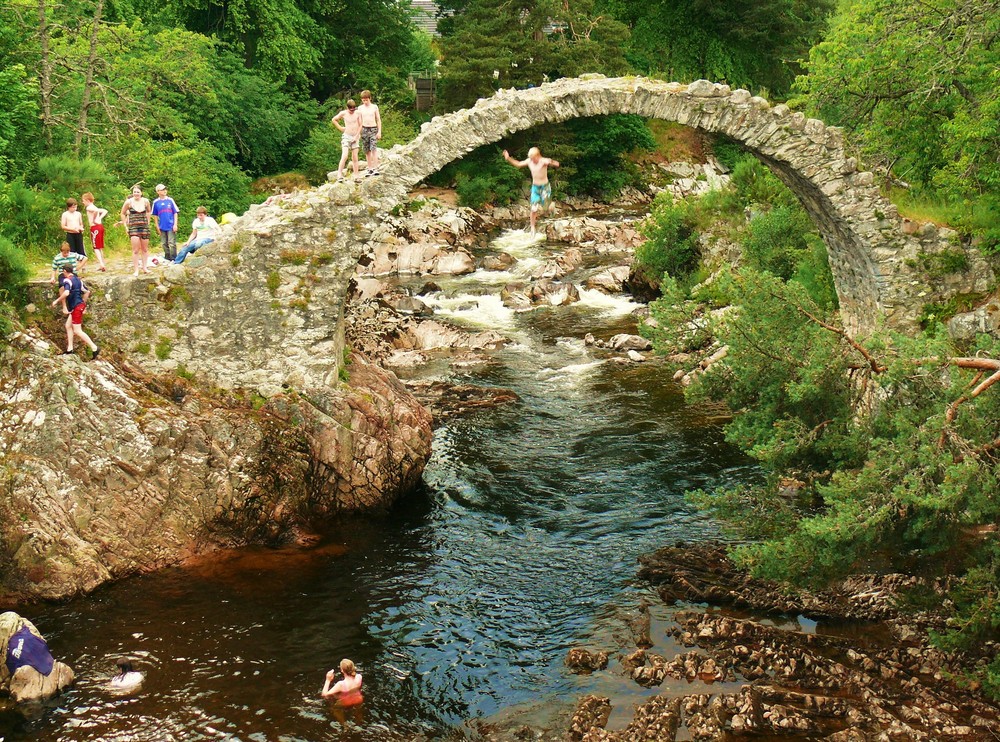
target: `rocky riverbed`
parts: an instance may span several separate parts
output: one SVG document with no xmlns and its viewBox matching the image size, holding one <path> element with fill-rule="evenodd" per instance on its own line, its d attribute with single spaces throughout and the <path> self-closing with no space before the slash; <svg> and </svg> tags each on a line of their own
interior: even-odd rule
<svg viewBox="0 0 1000 742">
<path fill-rule="evenodd" d="M 868 575 L 852 579 L 823 592 L 792 591 L 748 577 L 729 561 L 722 546 L 684 546 L 663 549 L 642 559 L 639 579 L 655 586 L 664 604 L 673 607 L 668 639 L 682 650 L 669 657 L 652 650 L 665 637 L 652 637 L 648 605 L 625 627 L 634 645 L 574 648 L 565 659 L 569 672 L 614 674 L 624 682 L 663 692 L 636 706 L 628 725 L 608 728 L 614 705 L 610 696 L 590 695 L 581 698 L 566 728 L 537 728 L 515 722 L 480 727 L 484 739 L 645 740 L 829 739 L 838 741 L 996 739 L 1000 712 L 967 677 L 998 648 L 988 643 L 976 654 L 942 652 L 930 645 L 928 631 L 944 626 L 942 617 L 906 609 L 905 596 L 913 589 L 937 590 L 941 587 L 905 575 Z M 488 362 L 490 350 L 508 341 L 497 333 L 471 333 L 439 322 L 421 296 L 441 289 L 431 282 L 412 294 L 384 283 L 369 269 L 360 277 L 349 314 L 349 337 L 389 366 L 425 363 L 437 351 L 446 351 L 454 364 Z M 586 216 L 568 216 L 546 222 L 547 239 L 574 246 L 536 270 L 536 283 L 509 284 L 502 293 L 503 303 L 516 311 L 530 311 L 540 303 L 571 302 L 574 289 L 560 282 L 584 263 L 582 253 L 622 253 L 622 264 L 593 273 L 585 285 L 610 293 L 623 292 L 630 275 L 626 258 L 641 240 L 635 227 Z M 375 264 L 385 273 L 442 275 L 434 266 L 463 266 L 460 272 L 510 270 L 517 260 L 505 254 L 474 258 L 477 235 L 519 216 L 511 211 L 471 217 L 458 211 L 442 220 L 456 231 L 425 228 L 406 234 L 419 243 L 399 252 L 386 251 Z M 518 400 L 503 390 L 437 381 L 411 382 L 411 389 L 441 417 Z M 650 345 L 637 336 L 590 338 L 586 342 L 596 351 L 620 352 L 624 362 L 642 360 Z M 683 384 L 725 355 L 725 347 L 714 347 L 696 356 L 678 356 L 670 360 L 681 368 L 676 378 Z M 434 235 L 439 247 L 418 246 L 422 235 Z M 423 217 L 433 219 L 445 207 L 432 206 Z M 731 246 L 723 246 L 719 260 L 730 260 Z M 441 257 L 450 250 L 459 250 L 460 259 Z"/>
<path fill-rule="evenodd" d="M 663 687 L 665 692 L 638 706 L 626 728 L 606 729 L 612 708 L 610 698 L 590 695 L 580 699 L 564 739 L 584 742 L 693 739 L 701 740 L 800 739 L 863 742 L 878 740 L 994 740 L 1000 725 L 1000 707 L 989 701 L 976 683 L 967 681 L 970 672 L 997 652 L 996 644 L 988 641 L 974 653 L 946 653 L 929 645 L 928 630 L 942 625 L 941 617 L 904 608 L 907 591 L 917 587 L 936 589 L 914 577 L 901 575 L 869 575 L 854 578 L 821 593 L 794 591 L 749 577 L 729 561 L 722 546 L 686 544 L 663 549 L 641 559 L 640 578 L 656 586 L 665 604 L 678 606 L 668 633 L 685 650 L 669 658 L 650 652 L 649 622 L 640 616 L 632 626 L 636 647 L 617 651 L 617 660 L 608 671 L 606 651 L 575 650 L 566 661 L 577 671 L 616 672 L 645 687 Z M 821 621 L 813 631 L 786 628 L 787 617 Z M 685 684 L 718 685 L 719 692 L 684 692 Z"/>
</svg>

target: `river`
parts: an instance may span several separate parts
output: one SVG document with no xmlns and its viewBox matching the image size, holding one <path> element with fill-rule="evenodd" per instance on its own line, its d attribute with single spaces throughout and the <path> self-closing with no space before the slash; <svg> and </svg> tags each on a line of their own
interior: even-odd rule
<svg viewBox="0 0 1000 742">
<path fill-rule="evenodd" d="M 74 668 L 80 680 L 70 692 L 26 717 L 12 711 L 0 716 L 0 737 L 12 740 L 388 740 L 474 738 L 485 729 L 523 723 L 558 726 L 581 694 L 598 691 L 613 697 L 617 710 L 610 726 L 624 725 L 632 702 L 664 689 L 645 690 L 613 672 L 574 676 L 563 667 L 567 651 L 575 646 L 628 649 L 627 616 L 651 591 L 635 582 L 636 557 L 668 542 L 716 537 L 717 527 L 683 501 L 685 489 L 732 483 L 756 476 L 756 469 L 725 443 L 713 412 L 685 405 L 680 389 L 659 363 L 618 365 L 583 343 L 586 331 L 601 337 L 635 328 L 631 301 L 584 290 L 580 303 L 516 314 L 503 307 L 495 293 L 513 275 L 479 273 L 462 279 L 438 280 L 445 292 L 430 300 L 440 316 L 476 328 L 496 328 L 515 341 L 486 365 L 456 371 L 439 361 L 418 373 L 513 389 L 521 402 L 451 420 L 437 430 L 423 488 L 383 518 L 344 521 L 313 549 L 242 550 L 113 585 L 79 600 L 25 611 L 48 639 L 55 654 Z M 364 675 L 365 717 L 342 729 L 318 695 L 324 673 L 343 657 L 353 658 Z M 130 697 L 114 697 L 105 689 L 117 656 L 128 653 L 148 676 L 140 693 Z M 515 233 L 490 246 L 517 254 L 520 275 L 560 246 L 526 242 Z M 654 607 L 654 637 L 662 637 L 668 608 Z M 655 651 L 671 651 L 661 638 Z"/>
</svg>

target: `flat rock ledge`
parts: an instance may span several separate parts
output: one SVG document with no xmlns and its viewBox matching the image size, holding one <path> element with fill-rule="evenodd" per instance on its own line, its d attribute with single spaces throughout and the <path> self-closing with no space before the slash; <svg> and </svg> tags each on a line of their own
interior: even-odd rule
<svg viewBox="0 0 1000 742">
<path fill-rule="evenodd" d="M 687 545 L 663 549 L 642 559 L 641 576 L 657 585 L 664 600 L 734 606 L 775 615 L 807 615 L 839 619 L 834 629 L 822 633 L 788 629 L 721 609 L 679 611 L 668 635 L 687 650 L 668 660 L 641 647 L 619 657 L 618 670 L 645 687 L 663 687 L 663 693 L 636 707 L 632 721 L 624 729 L 606 730 L 612 707 L 610 698 L 591 694 L 580 700 L 563 739 L 574 742 L 668 742 L 678 739 L 713 740 L 789 739 L 870 742 L 889 740 L 995 740 L 1000 724 L 1000 708 L 984 699 L 975 683 L 961 682 L 962 675 L 996 651 L 996 645 L 984 646 L 979 656 L 947 653 L 929 646 L 925 628 L 935 622 L 928 616 L 914 618 L 897 607 L 896 598 L 913 578 L 896 575 L 857 578 L 822 594 L 792 594 L 742 574 L 727 560 L 722 546 Z M 699 692 L 684 693 L 684 685 L 699 683 Z M 703 691 L 717 682 L 718 693 Z"/>
</svg>

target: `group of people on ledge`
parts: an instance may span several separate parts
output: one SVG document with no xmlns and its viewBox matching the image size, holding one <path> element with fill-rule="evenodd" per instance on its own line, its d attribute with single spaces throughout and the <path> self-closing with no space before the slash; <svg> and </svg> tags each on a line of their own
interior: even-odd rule
<svg viewBox="0 0 1000 742">
<path fill-rule="evenodd" d="M 215 240 L 220 226 L 203 205 L 197 208 L 190 235 L 178 250 L 177 233 L 180 210 L 163 183 L 156 186 L 157 198 L 151 202 L 143 196 L 142 188 L 136 183 L 120 209 L 120 219 L 112 226 L 123 226 L 126 230 L 131 244 L 133 274 L 136 278 L 141 273 L 150 273 L 149 241 L 152 233 L 154 218 L 165 260 L 180 265 L 191 253 Z M 70 197 L 66 202 L 66 211 L 62 214 L 61 225 L 66 237 L 64 245 L 74 257 L 68 259 L 64 256 L 53 261 L 53 284 L 62 267 L 71 261 L 77 274 L 87 261 L 83 238 L 84 224 L 76 199 Z M 88 192 L 81 195 L 87 219 L 93 250 L 99 264 L 98 271 L 107 271 L 104 255 L 105 241 L 104 220 L 109 211 L 96 205 L 93 194 Z"/>
<path fill-rule="evenodd" d="M 150 272 L 149 240 L 151 235 L 151 219 L 155 218 L 165 259 L 176 264 L 183 263 L 188 256 L 216 239 L 220 226 L 203 205 L 197 208 L 190 235 L 178 252 L 176 235 L 180 210 L 163 183 L 156 186 L 157 197 L 152 203 L 143 196 L 140 186 L 135 184 L 120 210 L 120 220 L 113 226 L 123 226 L 129 235 L 132 251 L 133 276 Z M 79 340 L 90 348 L 93 360 L 99 353 L 99 348 L 83 329 L 82 324 L 90 293 L 79 274 L 88 261 L 83 239 L 84 223 L 75 198 L 68 198 L 60 221 L 66 237 L 53 261 L 50 283 L 59 284 L 60 291 L 52 306 L 61 305 L 66 318 L 67 347 L 63 354 L 74 354 L 74 341 Z M 105 240 L 104 219 L 109 211 L 96 205 L 93 194 L 88 192 L 81 195 L 87 217 L 93 250 L 99 264 L 98 271 L 105 272 L 107 268 L 104 256 Z"/>
</svg>

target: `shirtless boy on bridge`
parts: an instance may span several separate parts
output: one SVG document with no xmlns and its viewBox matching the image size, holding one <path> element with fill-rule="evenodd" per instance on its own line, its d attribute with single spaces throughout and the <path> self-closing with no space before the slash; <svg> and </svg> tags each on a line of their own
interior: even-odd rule
<svg viewBox="0 0 1000 742">
<path fill-rule="evenodd" d="M 552 159 L 542 157 L 540 151 L 536 146 L 529 149 L 527 159 L 519 161 L 510 156 L 507 150 L 503 150 L 503 157 L 509 163 L 517 167 L 528 167 L 532 175 L 532 185 L 530 197 L 530 233 L 535 236 L 537 215 L 539 210 L 549 208 L 551 199 L 551 189 L 548 179 L 548 167 L 560 168 L 560 163 Z"/>
</svg>

